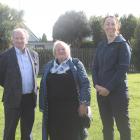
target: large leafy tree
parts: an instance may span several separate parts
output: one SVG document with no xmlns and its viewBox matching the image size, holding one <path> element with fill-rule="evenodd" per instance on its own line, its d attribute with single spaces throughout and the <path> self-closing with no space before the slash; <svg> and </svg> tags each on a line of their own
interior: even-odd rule
<svg viewBox="0 0 140 140">
<path fill-rule="evenodd" d="M 137 18 L 131 14 L 127 16 L 125 15 L 120 18 L 121 26 L 121 31 L 122 35 L 126 38 L 126 40 L 132 41 L 130 40 L 134 38 L 134 33 L 137 23 Z"/>
<path fill-rule="evenodd" d="M 101 16 L 95 17 L 97 16 L 92 16 L 89 21 L 92 35 L 92 38 L 95 46 L 95 48 L 101 39 L 103 35 L 102 24 L 103 18 Z"/>
<path fill-rule="evenodd" d="M 11 32 L 15 27 L 20 26 L 22 25 L 23 21 L 23 11 L 18 11 L 14 9 L 10 9 L 8 6 L 0 4 L 0 49 L 2 49 L 6 47 L 8 47 L 11 42 Z"/>
<path fill-rule="evenodd" d="M 133 54 L 133 61 L 136 68 L 136 69 L 140 71 L 140 18 L 139 21 L 135 30 L 134 35 L 134 41 Z"/>
<path fill-rule="evenodd" d="M 90 33 L 90 31 L 88 21 L 85 14 L 82 12 L 68 11 L 70 12 L 67 12 L 63 15 L 60 16 L 54 25 L 53 30 L 53 38 L 54 40 L 59 39 L 71 44 L 72 46 L 79 47 L 81 44 L 83 38 L 88 36 Z"/>
</svg>

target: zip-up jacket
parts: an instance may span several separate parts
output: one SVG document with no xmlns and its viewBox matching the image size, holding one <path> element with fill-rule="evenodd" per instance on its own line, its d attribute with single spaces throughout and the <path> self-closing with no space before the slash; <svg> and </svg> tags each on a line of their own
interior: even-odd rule
<svg viewBox="0 0 140 140">
<path fill-rule="evenodd" d="M 118 90 L 118 89 L 122 91 L 122 90 L 124 91 L 128 90 L 127 83 L 127 70 L 128 72 L 131 56 L 131 50 L 129 45 L 122 35 L 118 35 L 113 42 L 112 42 L 108 44 L 107 41 L 104 41 L 100 42 L 97 48 L 96 53 L 94 60 L 92 71 L 92 75 L 94 87 L 96 85 L 100 85 L 104 87 L 110 91 L 110 93 L 111 93 Z"/>
</svg>

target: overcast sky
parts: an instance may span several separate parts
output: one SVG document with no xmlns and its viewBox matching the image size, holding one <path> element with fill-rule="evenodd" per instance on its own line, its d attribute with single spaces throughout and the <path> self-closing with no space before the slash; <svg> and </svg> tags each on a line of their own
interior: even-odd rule
<svg viewBox="0 0 140 140">
<path fill-rule="evenodd" d="M 47 36 L 48 40 L 52 40 L 52 29 L 55 22 L 58 18 L 59 16 L 63 14 L 67 11 L 75 10 L 76 11 L 84 11 L 88 18 L 89 17 L 93 15 L 99 16 L 103 16 L 107 14 L 113 15 L 113 14 L 117 13 L 121 16 L 125 14 L 126 15 L 130 14 L 131 13 L 135 16 L 136 16 L 140 17 L 140 4 L 139 0 L 68 0 L 20 0 L 0 0 L 0 3 L 5 4 L 7 4 L 10 8 L 14 8 L 18 10 L 23 10 L 24 12 L 24 19 L 25 23 L 32 31 L 36 36 L 41 37 L 44 32 Z"/>
</svg>

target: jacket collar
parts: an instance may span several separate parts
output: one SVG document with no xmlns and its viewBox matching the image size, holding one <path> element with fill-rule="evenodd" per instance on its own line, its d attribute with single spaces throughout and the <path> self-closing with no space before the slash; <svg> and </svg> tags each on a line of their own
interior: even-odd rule
<svg viewBox="0 0 140 140">
<path fill-rule="evenodd" d="M 110 45 L 115 43 L 119 43 L 126 42 L 126 40 L 120 33 L 114 40 L 114 41 L 108 44 L 107 38 L 106 37 L 104 41 L 103 39 L 103 44 L 106 44 Z M 105 46 L 107 45 L 103 45 Z"/>
<path fill-rule="evenodd" d="M 126 40 L 120 33 L 115 39 L 113 42 L 126 42 Z"/>
</svg>

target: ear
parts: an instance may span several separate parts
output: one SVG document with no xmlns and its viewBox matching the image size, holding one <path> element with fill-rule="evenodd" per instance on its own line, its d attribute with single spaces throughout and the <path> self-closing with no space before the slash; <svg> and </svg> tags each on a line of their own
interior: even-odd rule
<svg viewBox="0 0 140 140">
<path fill-rule="evenodd" d="M 25 38 L 25 44 L 28 44 L 28 40 L 29 39 Z"/>
</svg>

